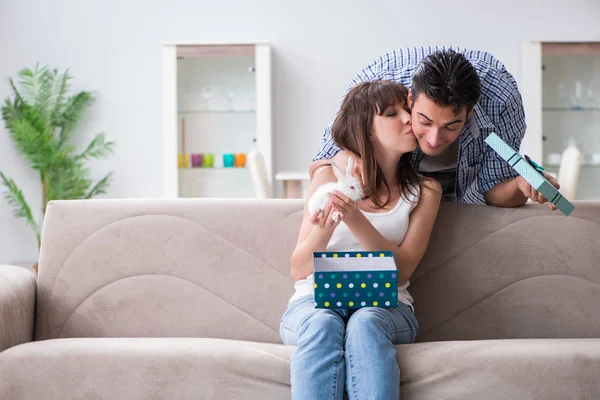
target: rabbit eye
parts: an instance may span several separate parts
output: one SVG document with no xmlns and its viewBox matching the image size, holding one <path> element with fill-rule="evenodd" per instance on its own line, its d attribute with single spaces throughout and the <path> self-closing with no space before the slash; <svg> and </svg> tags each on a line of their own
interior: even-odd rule
<svg viewBox="0 0 600 400">
<path fill-rule="evenodd" d="M 350 186 L 350 189 L 353 190 L 355 189 L 355 186 Z"/>
</svg>

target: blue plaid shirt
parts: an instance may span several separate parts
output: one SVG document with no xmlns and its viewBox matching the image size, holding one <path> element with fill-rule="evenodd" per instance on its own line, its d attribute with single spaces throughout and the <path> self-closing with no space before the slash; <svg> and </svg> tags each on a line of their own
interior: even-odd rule
<svg viewBox="0 0 600 400">
<path fill-rule="evenodd" d="M 369 65 L 353 79 L 346 92 L 360 82 L 386 79 L 396 81 L 410 88 L 414 71 L 422 59 L 433 52 L 444 49 L 450 49 L 462 54 L 473 64 L 481 80 L 481 96 L 472 116 L 465 125 L 459 137 L 459 150 L 456 177 L 456 200 L 462 203 L 485 204 L 484 194 L 494 186 L 504 181 L 515 178 L 518 174 L 483 141 L 493 131 L 513 148 L 518 150 L 526 129 L 525 116 L 521 97 L 515 80 L 502 63 L 486 52 L 450 47 L 420 47 L 401 49 L 385 54 Z M 340 150 L 331 139 L 331 123 L 326 129 L 322 138 L 321 147 L 312 161 L 331 158 Z M 418 166 L 423 158 L 423 152 L 418 149 L 413 152 L 413 163 Z"/>
</svg>

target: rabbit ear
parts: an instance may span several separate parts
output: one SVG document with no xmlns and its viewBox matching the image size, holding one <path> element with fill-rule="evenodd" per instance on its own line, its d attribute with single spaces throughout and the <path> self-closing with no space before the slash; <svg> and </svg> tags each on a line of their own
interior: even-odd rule
<svg viewBox="0 0 600 400">
<path fill-rule="evenodd" d="M 353 171 L 354 159 L 351 157 L 349 157 L 347 166 L 346 173 L 347 176 L 351 176 L 353 175 Z"/>
<path fill-rule="evenodd" d="M 342 180 L 344 178 L 344 174 L 342 170 L 334 163 L 331 163 L 334 174 L 338 180 Z"/>
</svg>

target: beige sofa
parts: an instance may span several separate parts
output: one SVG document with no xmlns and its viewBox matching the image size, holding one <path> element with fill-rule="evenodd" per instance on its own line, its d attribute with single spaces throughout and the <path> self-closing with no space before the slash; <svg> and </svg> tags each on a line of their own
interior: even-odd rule
<svg viewBox="0 0 600 400">
<path fill-rule="evenodd" d="M 301 200 L 94 200 L 52 202 L 47 210 L 38 278 L 20 267 L 0 266 L 0 399 L 290 399 L 289 360 L 294 348 L 282 345 L 278 333 L 280 316 L 292 291 L 288 260 L 294 247 L 302 213 Z M 442 206 L 429 249 L 410 285 L 420 326 L 419 343 L 397 347 L 397 358 L 401 368 L 403 399 L 600 399 L 600 335 L 600 203 L 578 203 L 570 218 L 535 205 L 514 209 L 448 204 Z"/>
</svg>

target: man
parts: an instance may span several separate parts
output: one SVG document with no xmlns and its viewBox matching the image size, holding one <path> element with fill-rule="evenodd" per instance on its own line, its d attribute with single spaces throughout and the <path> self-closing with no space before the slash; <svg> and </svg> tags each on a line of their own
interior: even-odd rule
<svg viewBox="0 0 600 400">
<path fill-rule="evenodd" d="M 420 147 L 412 154 L 412 160 L 422 174 L 437 179 L 442 186 L 443 200 L 475 204 L 485 204 L 502 207 L 515 207 L 523 205 L 528 199 L 541 204 L 548 201 L 512 169 L 484 140 L 490 133 L 495 132 L 509 145 L 518 150 L 526 129 L 524 110 L 521 97 L 515 80 L 502 63 L 488 53 L 451 47 L 425 47 L 400 49 L 384 55 L 368 66 L 353 79 L 348 89 L 360 82 L 384 79 L 397 81 L 409 88 L 408 104 L 411 109 L 412 127 Z M 320 150 L 314 158 L 311 167 L 311 177 L 318 168 L 334 163 L 343 166 L 351 153 L 347 151 L 341 151 L 331 140 L 331 125 L 325 130 Z M 547 177 L 552 184 L 559 187 L 553 177 Z M 360 163 L 355 173 L 361 179 Z M 329 167 L 328 174 L 335 180 Z M 551 209 L 557 208 L 549 203 Z"/>
</svg>

